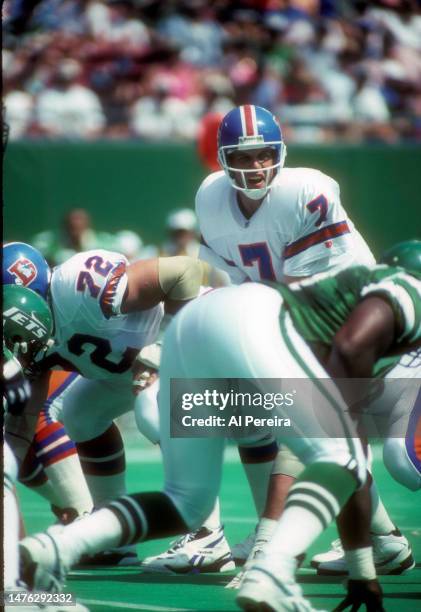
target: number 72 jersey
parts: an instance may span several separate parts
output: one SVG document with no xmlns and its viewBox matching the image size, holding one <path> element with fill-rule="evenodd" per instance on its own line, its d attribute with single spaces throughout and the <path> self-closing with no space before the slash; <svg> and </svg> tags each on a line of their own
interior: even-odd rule
<svg viewBox="0 0 421 612">
<path fill-rule="evenodd" d="M 122 375 L 131 378 L 131 369 L 135 356 L 142 347 L 152 343 L 156 339 L 164 310 L 160 304 L 154 308 L 136 313 L 114 316 L 113 309 L 121 303 L 126 285 L 125 269 L 129 262 L 123 255 L 105 250 L 98 249 L 77 254 L 53 270 L 51 284 L 51 299 L 55 325 L 55 343 L 42 362 L 42 368 L 58 367 L 77 371 L 87 378 L 100 379 L 107 379 Z"/>
<path fill-rule="evenodd" d="M 248 281 L 281 281 L 284 276 L 303 277 L 355 264 L 371 265 L 376 262 L 367 245 L 350 220 L 341 204 L 338 184 L 330 177 L 314 169 L 302 168 L 283 168 L 273 180 L 270 191 L 256 212 L 248 220 L 242 215 L 237 202 L 237 193 L 223 172 L 214 173 L 205 179 L 198 191 L 196 198 L 196 209 L 202 236 L 200 258 L 228 273 L 233 283 Z"/>
</svg>

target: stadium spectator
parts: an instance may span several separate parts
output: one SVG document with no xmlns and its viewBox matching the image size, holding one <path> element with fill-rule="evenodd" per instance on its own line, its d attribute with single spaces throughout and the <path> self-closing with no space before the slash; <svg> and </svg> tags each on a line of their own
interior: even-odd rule
<svg viewBox="0 0 421 612">
<path fill-rule="evenodd" d="M 160 256 L 166 256 L 187 255 L 194 258 L 198 258 L 200 244 L 199 241 L 199 231 L 197 218 L 195 212 L 189 208 L 175 209 L 168 215 L 165 223 L 167 238 L 160 250 Z M 223 271 L 211 266 L 204 261 L 201 261 L 202 269 L 202 285 L 207 286 L 217 287 L 229 285 L 230 281 L 228 275 Z"/>
<path fill-rule="evenodd" d="M 47 230 L 37 234 L 31 239 L 31 244 L 41 252 L 47 260 L 50 265 L 57 265 L 65 261 L 76 253 L 96 248 L 113 248 L 114 238 L 109 233 L 95 231 L 92 227 L 92 222 L 89 214 L 84 208 L 74 208 L 67 213 L 63 220 L 61 231 Z"/>
<path fill-rule="evenodd" d="M 349 0 L 339 3 L 322 0 L 251 1 L 234 3 L 224 0 L 209 4 L 203 0 L 186 0 L 137 2 L 133 0 L 6 0 L 4 10 L 4 88 L 10 96 L 6 101 L 12 126 L 12 138 L 43 136 L 81 138 L 109 137 L 118 138 L 139 137 L 146 140 L 195 139 L 201 118 L 209 111 L 226 113 L 230 106 L 252 102 L 280 113 L 291 141 L 372 140 L 374 131 L 377 140 L 419 139 L 419 101 L 421 93 L 421 14 L 416 0 L 357 2 Z M 35 100 L 38 122 L 33 121 L 31 106 Z"/>
<path fill-rule="evenodd" d="M 42 135 L 70 138 L 89 138 L 99 135 L 104 125 L 104 117 L 100 102 L 95 93 L 90 89 L 82 85 L 79 80 L 82 70 L 82 65 L 78 61 L 71 59 L 64 59 L 59 64 L 53 78 L 51 85 L 41 92 L 36 101 L 35 109 L 37 124 Z"/>
</svg>

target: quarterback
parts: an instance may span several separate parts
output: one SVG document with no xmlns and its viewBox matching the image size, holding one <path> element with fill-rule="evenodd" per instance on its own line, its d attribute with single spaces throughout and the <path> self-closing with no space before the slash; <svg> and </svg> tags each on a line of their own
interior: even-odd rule
<svg viewBox="0 0 421 612">
<path fill-rule="evenodd" d="M 357 263 L 369 265 L 375 262 L 369 248 L 347 215 L 341 203 L 339 186 L 334 179 L 314 169 L 284 167 L 286 148 L 277 118 L 265 109 L 254 105 L 245 105 L 232 109 L 221 121 L 218 133 L 218 158 L 222 171 L 212 173 L 204 181 L 196 194 L 196 210 L 201 233 L 199 258 L 226 272 L 234 285 L 249 281 L 277 281 L 290 282 L 322 272 L 334 270 Z M 272 481 L 284 494 L 299 471 L 299 463 L 287 448 L 282 448 L 272 469 L 277 450 L 274 440 L 269 439 L 254 447 L 239 446 L 239 452 L 252 492 L 258 516 L 262 516 L 270 473 L 275 470 Z M 187 548 L 177 545 L 176 552 L 172 549 L 155 557 L 147 557 L 141 566 L 149 571 L 162 571 L 169 560 L 183 564 L 186 556 L 192 558 L 210 543 L 191 533 Z M 236 545 L 232 551 L 236 562 L 243 563 L 251 548 L 247 542 Z M 215 530 L 215 539 L 220 538 L 220 528 Z M 216 526 L 219 521 L 214 511 L 213 519 Z"/>
<path fill-rule="evenodd" d="M 222 120 L 218 135 L 218 157 L 223 170 L 209 175 L 199 188 L 196 198 L 196 207 L 202 238 L 199 257 L 226 271 L 234 284 L 250 280 L 292 280 L 354 263 L 374 264 L 373 255 L 341 205 L 339 187 L 336 181 L 319 171 L 307 168 L 284 168 L 286 148 L 278 121 L 269 111 L 257 106 L 245 105 L 232 110 Z"/>
</svg>

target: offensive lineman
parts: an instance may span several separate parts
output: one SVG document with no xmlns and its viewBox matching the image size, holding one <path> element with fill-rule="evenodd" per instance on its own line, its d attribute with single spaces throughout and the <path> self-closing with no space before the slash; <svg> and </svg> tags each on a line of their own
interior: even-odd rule
<svg viewBox="0 0 421 612">
<path fill-rule="evenodd" d="M 33 385 L 45 397 L 49 370 L 55 366 L 82 374 L 63 396 L 63 421 L 70 438 L 76 442 L 86 477 L 95 505 L 100 505 L 125 492 L 125 467 L 123 442 L 113 419 L 133 408 L 134 398 L 132 391 L 132 366 L 137 369 L 140 385 L 146 386 L 153 378 L 141 360 L 157 338 L 164 314 L 172 315 L 187 302 L 196 296 L 200 285 L 201 265 L 190 257 L 157 258 L 129 264 L 125 257 L 117 253 L 101 250 L 77 254 L 53 270 L 50 281 L 46 270 L 42 269 L 41 258 L 34 263 L 33 249 L 26 244 L 12 243 L 5 246 L 3 251 L 4 283 L 19 282 L 29 287 L 43 278 L 42 292 L 49 295 L 55 323 L 55 345 L 38 365 L 40 370 L 45 371 Z M 22 461 L 32 436 L 40 406 L 29 403 L 25 416 L 32 419 L 32 433 L 27 435 L 25 440 L 14 438 L 15 452 Z M 19 423 L 7 430 L 7 436 L 14 436 L 16 428 L 23 429 Z"/>
</svg>

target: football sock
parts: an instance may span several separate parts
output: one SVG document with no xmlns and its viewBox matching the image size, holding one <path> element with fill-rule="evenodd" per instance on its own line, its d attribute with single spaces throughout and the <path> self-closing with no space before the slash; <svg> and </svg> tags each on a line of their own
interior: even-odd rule
<svg viewBox="0 0 421 612">
<path fill-rule="evenodd" d="M 349 574 L 349 578 L 353 580 L 372 580 L 376 579 L 376 571 L 373 558 L 372 547 L 368 547 L 345 551 L 345 558 L 347 567 Z"/>
<path fill-rule="evenodd" d="M 93 501 L 80 464 L 78 455 L 73 455 L 45 467 L 45 471 L 58 497 L 59 501 L 58 507 L 67 509 L 70 508 L 74 509 L 79 516 L 85 513 L 91 512 L 93 508 Z"/>
<path fill-rule="evenodd" d="M 370 488 L 370 492 L 372 509 L 370 529 L 370 534 L 381 535 L 387 534 L 395 530 L 396 527 L 390 518 L 385 508 L 379 495 L 377 487 L 373 479 Z"/>
<path fill-rule="evenodd" d="M 126 493 L 125 472 L 125 457 L 123 441 L 117 425 L 113 423 L 102 435 L 85 442 L 80 442 L 76 444 L 81 464 L 95 507 L 100 507 L 109 501 Z"/>
<path fill-rule="evenodd" d="M 54 491 L 55 498 L 54 505 L 60 508 L 73 508 L 77 515 L 92 511 L 93 503 L 80 463 L 75 444 L 68 436 L 63 426 L 60 422 L 45 418 L 40 419 L 32 446 L 37 460 L 41 463 Z"/>
<path fill-rule="evenodd" d="M 203 526 L 211 530 L 215 530 L 219 528 L 221 524 L 219 498 L 217 498 L 213 509 L 211 513 L 204 523 L 203 522 Z"/>
<path fill-rule="evenodd" d="M 252 560 L 254 555 L 255 550 L 260 550 L 264 546 L 271 540 L 276 528 L 278 524 L 277 520 L 262 517 L 260 520 L 256 532 L 255 541 L 251 552 L 247 561 Z"/>
<path fill-rule="evenodd" d="M 122 530 L 121 523 L 113 512 L 106 508 L 103 508 L 93 513 L 71 523 L 58 532 L 51 530 L 65 564 L 69 567 L 78 562 L 83 554 L 92 555 L 96 553 L 104 551 L 117 546 L 121 540 L 122 536 Z"/>
<path fill-rule="evenodd" d="M 239 446 L 239 454 L 249 483 L 258 517 L 262 515 L 265 507 L 270 477 L 278 449 L 277 443 L 273 441 L 268 443 L 257 446 Z"/>
<path fill-rule="evenodd" d="M 188 529 L 180 514 L 169 497 L 163 493 L 142 493 L 123 496 L 113 501 L 108 506 L 97 511 L 70 524 L 58 531 L 54 528 L 51 533 L 62 554 L 64 562 L 68 567 L 78 562 L 83 553 L 91 555 L 112 548 L 126 546 L 145 539 L 154 539 L 187 533 Z"/>
<path fill-rule="evenodd" d="M 284 511 L 272 536 L 265 550 L 268 555 L 279 555 L 279 553 L 292 557 L 302 554 L 331 522 L 339 512 L 341 508 L 356 488 L 356 481 L 349 471 L 335 464 L 329 463 L 316 463 L 306 467 L 289 492 Z"/>
</svg>

